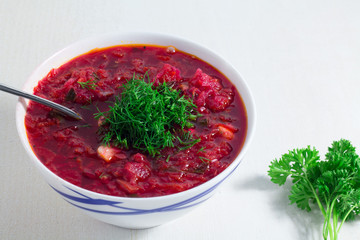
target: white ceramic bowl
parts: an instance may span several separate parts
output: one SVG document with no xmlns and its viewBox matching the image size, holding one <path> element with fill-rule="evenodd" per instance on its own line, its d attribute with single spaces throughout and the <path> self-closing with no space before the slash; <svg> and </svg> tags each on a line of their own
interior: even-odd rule
<svg viewBox="0 0 360 240">
<path fill-rule="evenodd" d="M 33 72 L 24 85 L 23 90 L 32 93 L 35 86 L 53 68 L 57 68 L 71 59 L 89 51 L 95 48 L 99 48 L 132 43 L 147 44 L 153 44 L 165 46 L 174 46 L 178 49 L 196 56 L 208 62 L 229 78 L 236 87 L 242 97 L 246 107 L 248 119 L 248 128 L 245 143 L 240 153 L 230 166 L 217 176 L 209 181 L 187 191 L 160 197 L 138 198 L 115 197 L 89 191 L 74 185 L 60 178 L 45 167 L 33 152 L 28 141 L 24 124 L 24 119 L 28 102 L 20 98 L 16 108 L 16 122 L 19 135 L 25 149 L 32 161 L 41 172 L 50 186 L 63 197 L 66 201 L 82 210 L 89 215 L 101 221 L 127 228 L 137 229 L 153 227 L 168 222 L 185 214 L 212 196 L 219 185 L 237 168 L 244 156 L 254 135 L 256 117 L 254 101 L 247 84 L 236 70 L 226 61 L 221 57 L 208 49 L 193 42 L 178 37 L 160 34 L 148 33 L 127 33 L 125 34 L 112 34 L 88 39 L 77 42 L 58 52 L 44 62 Z"/>
</svg>

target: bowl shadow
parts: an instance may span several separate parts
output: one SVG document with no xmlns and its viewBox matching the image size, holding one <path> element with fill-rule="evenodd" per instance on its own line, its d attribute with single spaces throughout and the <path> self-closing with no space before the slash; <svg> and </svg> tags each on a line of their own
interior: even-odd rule
<svg viewBox="0 0 360 240">
<path fill-rule="evenodd" d="M 280 187 L 270 181 L 270 178 L 266 175 L 258 175 L 241 182 L 235 186 L 239 190 L 246 191 L 255 190 L 259 191 L 264 192 L 267 197 L 264 199 L 264 203 L 268 203 L 270 206 L 272 211 L 278 213 L 277 217 L 289 217 L 293 223 L 297 230 L 298 234 L 293 238 L 295 239 L 304 240 L 302 239 L 313 240 L 317 240 L 321 239 L 322 233 L 321 234 L 323 219 L 321 212 L 317 208 L 317 206 L 313 205 L 311 212 L 308 212 L 300 209 L 294 204 L 290 204 L 288 197 L 289 193 L 290 195 L 291 184 L 286 184 Z"/>
</svg>

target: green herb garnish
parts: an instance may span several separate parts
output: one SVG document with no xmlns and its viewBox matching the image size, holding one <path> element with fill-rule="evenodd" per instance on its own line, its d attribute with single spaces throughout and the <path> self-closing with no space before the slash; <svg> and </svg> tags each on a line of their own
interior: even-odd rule
<svg viewBox="0 0 360 240">
<path fill-rule="evenodd" d="M 207 158 L 200 156 L 199 158 L 203 163 L 207 163 L 205 162 L 209 163 L 211 160 L 208 158 Z"/>
<path fill-rule="evenodd" d="M 202 152 L 206 152 L 204 151 L 205 147 L 204 146 L 200 148 L 197 152 L 197 153 Z"/>
<path fill-rule="evenodd" d="M 89 89 L 95 90 L 97 85 L 96 85 L 95 81 L 91 80 L 89 80 L 85 82 L 78 82 L 78 84 L 83 88 L 87 88 L 85 89 L 91 90 Z"/>
<path fill-rule="evenodd" d="M 90 110 L 90 107 L 87 105 L 82 105 L 84 106 L 80 106 L 80 108 L 88 110 Z"/>
<path fill-rule="evenodd" d="M 84 125 L 78 125 L 77 127 L 81 128 L 90 127 L 92 126 L 90 124 L 86 124 Z"/>
<path fill-rule="evenodd" d="M 95 81 L 100 81 L 100 78 L 95 72 L 91 74 L 93 77 Z"/>
<path fill-rule="evenodd" d="M 75 91 L 72 87 L 68 92 L 65 98 L 66 101 L 70 101 L 73 102 L 75 100 L 76 96 L 76 95 Z"/>
<path fill-rule="evenodd" d="M 78 82 L 78 84 L 83 88 L 87 88 L 85 89 L 91 90 L 89 89 L 95 90 L 97 86 L 96 82 L 100 80 L 100 78 L 96 73 L 92 73 L 91 76 L 94 77 L 89 80 L 84 82 Z"/>
<path fill-rule="evenodd" d="M 328 147 L 328 152 L 325 156 L 325 160 L 320 160 L 319 153 L 315 148 L 311 149 L 310 146 L 303 149 L 295 149 L 284 155 L 278 160 L 276 159 L 271 162 L 268 173 L 272 182 L 279 185 L 283 185 L 289 176 L 292 178 L 292 185 L 289 197 L 291 204 L 295 203 L 300 208 L 304 210 L 311 211 L 311 202 L 317 205 L 324 217 L 323 234 L 324 239 L 336 240 L 338 236 L 340 229 L 345 221 L 352 219 L 360 213 L 360 158 L 356 153 L 354 148 L 348 140 L 340 139 L 342 140 L 333 142 L 332 147 Z"/>
<path fill-rule="evenodd" d="M 193 146 L 197 143 L 201 141 L 200 138 L 196 139 L 193 139 L 192 134 L 191 136 L 190 132 L 182 132 L 184 133 L 180 136 L 178 136 L 176 137 L 180 144 L 184 146 L 179 148 L 181 150 L 183 150 L 189 148 Z M 193 127 L 193 124 L 190 125 L 192 126 L 189 126 L 189 124 L 185 125 L 188 127 Z"/>
<path fill-rule="evenodd" d="M 192 135 L 186 129 L 194 126 L 190 121 L 194 118 L 195 114 L 193 114 L 196 107 L 191 100 L 181 95 L 179 91 L 172 89 L 166 82 L 154 89 L 153 84 L 147 82 L 143 79 L 137 79 L 134 77 L 121 87 L 122 93 L 115 100 L 109 111 L 96 113 L 94 118 L 104 117 L 105 119 L 101 129 L 103 136 L 103 142 L 107 144 L 111 143 L 115 145 L 127 148 L 131 146 L 137 149 L 148 152 L 152 157 L 159 153 L 159 151 L 167 147 L 173 147 L 176 141 L 185 148 L 189 148 L 201 140 L 199 139 L 194 139 Z"/>
</svg>

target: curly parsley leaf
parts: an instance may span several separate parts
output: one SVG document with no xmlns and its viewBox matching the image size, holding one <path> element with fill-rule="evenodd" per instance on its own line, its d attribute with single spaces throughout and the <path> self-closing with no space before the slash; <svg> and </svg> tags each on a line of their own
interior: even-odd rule
<svg viewBox="0 0 360 240">
<path fill-rule="evenodd" d="M 332 146 L 328 148 L 328 152 L 325 156 L 325 160 L 320 160 L 319 153 L 315 148 L 312 149 L 309 147 L 301 149 L 295 149 L 284 155 L 278 160 L 276 159 L 271 162 L 268 173 L 272 182 L 279 185 L 283 185 L 289 177 L 292 179 L 292 185 L 289 197 L 290 203 L 295 204 L 301 209 L 311 211 L 310 203 L 315 202 L 324 216 L 323 235 L 323 239 L 337 239 L 338 234 L 341 227 L 344 222 L 351 219 L 360 214 L 360 159 L 356 152 L 355 148 L 348 140 L 340 139 L 342 140 L 332 142 Z"/>
<path fill-rule="evenodd" d="M 297 207 L 307 211 L 311 211 L 310 202 L 310 201 L 314 200 L 314 195 L 312 190 L 310 186 L 306 181 L 305 179 L 301 179 L 296 183 L 292 186 L 289 197 L 291 204 L 296 203 Z"/>
<path fill-rule="evenodd" d="M 309 145 L 306 149 L 295 149 L 285 154 L 278 160 L 276 159 L 272 161 L 269 167 L 271 169 L 267 172 L 271 178 L 271 181 L 277 184 L 282 185 L 285 183 L 288 176 L 292 177 L 294 183 L 298 182 L 301 178 L 305 177 L 305 173 L 306 169 L 310 169 L 316 165 L 316 163 L 319 159 L 318 151 L 315 149 L 312 150 Z"/>
<path fill-rule="evenodd" d="M 291 175 L 291 170 L 290 161 L 287 160 L 289 159 L 283 158 L 279 159 L 281 160 L 274 159 L 276 160 L 273 160 L 270 166 L 269 174 L 271 178 L 271 181 L 281 186 L 282 185 L 285 183 L 288 176 Z"/>
</svg>

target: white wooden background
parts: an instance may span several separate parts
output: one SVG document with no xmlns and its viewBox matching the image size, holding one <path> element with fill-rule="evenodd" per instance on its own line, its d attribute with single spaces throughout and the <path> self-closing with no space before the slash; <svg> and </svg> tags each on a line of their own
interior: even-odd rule
<svg viewBox="0 0 360 240">
<path fill-rule="evenodd" d="M 210 48 L 229 60 L 241 73 L 248 83 L 256 99 L 258 118 L 256 135 L 247 155 L 240 167 L 213 198 L 186 216 L 168 224 L 148 230 L 128 230 L 101 223 L 86 216 L 60 198 L 44 181 L 35 167 L 31 165 L 20 143 L 15 126 L 15 113 L 16 97 L 0 92 L 0 239 L 119 239 L 158 240 L 177 239 L 199 240 L 206 239 L 264 239 L 289 240 L 320 239 L 321 219 L 317 213 L 305 213 L 288 204 L 286 189 L 281 189 L 270 182 L 266 172 L 270 161 L 290 149 L 315 144 L 323 156 L 331 141 L 346 138 L 350 140 L 360 149 L 360 1 L 349 1 L 314 0 L 278 1 L 256 0 L 242 1 L 188 0 L 174 1 L 68 0 L 0 0 L 0 82 L 20 88 L 33 69 L 52 54 L 73 42 L 83 38 L 110 32 L 149 31 L 173 34 L 193 40 Z M 360 220 L 343 226 L 340 239 L 354 240 L 360 238 Z"/>
</svg>

